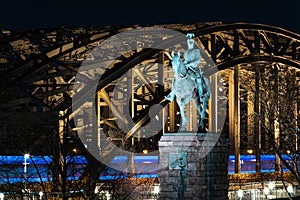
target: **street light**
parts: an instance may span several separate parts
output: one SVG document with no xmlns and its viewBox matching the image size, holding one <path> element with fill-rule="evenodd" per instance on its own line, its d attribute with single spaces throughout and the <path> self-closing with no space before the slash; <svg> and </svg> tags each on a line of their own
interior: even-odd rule
<svg viewBox="0 0 300 200">
<path fill-rule="evenodd" d="M 154 199 L 157 199 L 158 198 L 159 190 L 159 188 L 160 190 L 159 185 L 155 185 L 154 188 L 154 192 L 153 190 L 154 194 Z"/>
<path fill-rule="evenodd" d="M 269 182 L 268 186 L 270 190 L 273 190 L 275 187 L 275 183 L 271 181 L 272 182 Z"/>
<path fill-rule="evenodd" d="M 107 191 L 106 190 L 106 195 L 105 193 L 107 200 L 110 200 L 111 198 L 111 196 L 109 192 Z"/>
<path fill-rule="evenodd" d="M 266 199 L 268 199 L 268 195 L 270 194 L 270 189 L 267 187 L 265 187 L 263 191 L 264 191 L 264 196 L 265 194 Z"/>
<path fill-rule="evenodd" d="M 41 190 L 39 193 L 39 199 L 42 200 L 43 196 L 43 192 Z"/>
<path fill-rule="evenodd" d="M 5 197 L 4 193 L 0 193 L 0 200 L 4 200 L 4 195 Z"/>
<path fill-rule="evenodd" d="M 27 188 L 26 189 L 27 185 L 26 186 L 27 183 L 27 173 L 26 175 L 27 171 L 27 164 L 30 164 L 28 163 L 27 163 L 27 159 L 31 156 L 29 154 L 25 154 L 24 157 L 24 164 L 23 162 L 24 166 L 24 192 L 26 192 Z"/>
<path fill-rule="evenodd" d="M 97 186 L 96 185 L 94 192 L 98 200 L 99 193 L 99 190 Z"/>
<path fill-rule="evenodd" d="M 293 193 L 294 191 L 292 184 L 291 186 L 290 184 L 287 188 L 288 193 Z"/>
<path fill-rule="evenodd" d="M 238 197 L 240 200 L 243 198 L 243 190 L 240 189 L 237 191 Z"/>
</svg>

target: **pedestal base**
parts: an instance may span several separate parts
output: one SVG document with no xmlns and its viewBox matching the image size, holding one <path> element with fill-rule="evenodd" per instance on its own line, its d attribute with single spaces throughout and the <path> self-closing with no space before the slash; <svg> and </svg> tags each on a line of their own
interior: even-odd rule
<svg viewBox="0 0 300 200">
<path fill-rule="evenodd" d="M 176 199 L 203 200 L 228 200 L 228 187 L 229 185 L 227 176 L 228 174 L 227 168 L 228 156 L 228 144 L 218 133 L 167 133 L 162 136 L 159 142 L 159 150 L 160 154 L 159 159 L 159 167 L 158 174 L 160 185 L 159 199 L 166 200 Z"/>
</svg>

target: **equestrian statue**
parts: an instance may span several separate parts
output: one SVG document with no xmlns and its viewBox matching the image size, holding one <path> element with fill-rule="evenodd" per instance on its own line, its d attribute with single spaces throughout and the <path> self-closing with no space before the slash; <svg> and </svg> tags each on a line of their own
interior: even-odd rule
<svg viewBox="0 0 300 200">
<path fill-rule="evenodd" d="M 173 50 L 171 54 L 172 58 L 172 66 L 174 77 L 172 83 L 172 87 L 171 91 L 169 95 L 165 97 L 167 100 L 172 101 L 176 98 L 176 101 L 180 109 L 181 119 L 181 126 L 180 131 L 185 131 L 188 120 L 185 111 L 186 103 L 187 105 L 192 99 L 200 115 L 198 127 L 198 132 L 206 132 L 205 127 L 204 120 L 208 103 L 210 96 L 211 90 L 211 86 L 210 82 L 208 78 L 203 76 L 203 72 L 200 68 L 200 71 L 198 67 L 201 61 L 201 56 L 199 48 L 194 48 L 194 33 L 187 33 L 187 43 L 188 49 L 184 53 L 184 59 L 183 63 L 180 54 L 180 50 L 176 55 Z"/>
</svg>

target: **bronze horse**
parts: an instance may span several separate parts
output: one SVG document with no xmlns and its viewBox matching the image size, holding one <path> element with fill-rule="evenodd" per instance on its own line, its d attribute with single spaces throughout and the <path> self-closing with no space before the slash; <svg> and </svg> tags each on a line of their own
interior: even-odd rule
<svg viewBox="0 0 300 200">
<path fill-rule="evenodd" d="M 188 117 L 186 116 L 185 111 L 186 104 L 193 100 L 194 103 L 200 115 L 200 118 L 198 126 L 198 131 L 202 132 L 206 130 L 205 129 L 204 120 L 208 103 L 210 96 L 211 90 L 211 86 L 210 82 L 208 78 L 202 76 L 202 72 L 199 73 L 200 77 L 196 75 L 193 71 L 187 69 L 182 61 L 180 57 L 180 51 L 176 55 L 173 50 L 171 54 L 172 58 L 172 67 L 174 74 L 173 85 L 172 89 L 176 97 L 176 101 L 180 109 L 181 119 L 181 126 L 180 131 L 186 131 L 186 125 L 188 121 Z M 196 78 L 200 78 L 200 85 L 197 85 Z M 198 91 L 202 92 L 200 95 Z M 202 89 L 198 90 L 198 87 Z"/>
</svg>

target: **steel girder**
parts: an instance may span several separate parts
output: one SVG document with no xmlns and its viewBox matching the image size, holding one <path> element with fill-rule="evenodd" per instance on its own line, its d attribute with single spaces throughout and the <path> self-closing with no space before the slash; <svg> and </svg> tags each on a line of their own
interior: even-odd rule
<svg viewBox="0 0 300 200">
<path fill-rule="evenodd" d="M 212 58 L 216 64 L 214 67 L 208 66 L 204 66 L 205 74 L 208 76 L 217 72 L 240 64 L 251 63 L 269 63 L 275 62 L 299 68 L 299 56 L 300 38 L 299 34 L 295 33 L 276 27 L 259 24 L 235 23 L 237 24 L 224 24 L 193 30 L 186 30 L 183 32 L 194 32 L 199 45 L 207 53 L 204 56 Z M 127 139 L 134 134 L 129 131 L 125 137 Z"/>
<path fill-rule="evenodd" d="M 277 27 L 260 24 L 235 23 L 233 24 L 223 24 L 194 31 L 195 35 L 197 35 L 202 44 L 202 47 L 206 49 L 208 54 L 216 63 L 215 69 L 207 69 L 207 74 L 211 74 L 218 70 L 222 70 L 238 64 L 249 62 L 272 61 L 287 64 L 299 68 L 299 59 L 300 35 L 284 29 Z"/>
<path fill-rule="evenodd" d="M 77 70 L 88 51 L 95 47 L 90 44 L 94 44 L 118 32 L 122 28 L 110 28 L 94 29 L 76 28 L 72 29 L 66 28 L 58 28 L 60 29 L 39 30 L 31 32 L 31 31 L 24 33 L 15 33 L 3 34 L 3 37 L 1 41 L 1 73 L 0 71 L 1 83 L 0 92 L 2 93 L 13 86 L 18 88 L 19 90 L 33 98 L 37 95 L 39 97 L 34 101 L 39 103 L 42 106 L 53 108 L 53 106 L 49 105 L 44 99 L 54 94 L 61 94 L 72 89 L 68 85 L 70 81 L 75 75 Z M 49 85 L 43 88 L 54 88 L 50 93 L 38 94 L 32 92 L 42 87 L 37 87 L 33 88 L 34 83 L 41 81 L 45 82 L 46 79 Z M 49 82 L 49 80 L 53 80 L 57 77 L 64 77 L 65 79 L 57 90 L 56 83 Z M 29 84 L 29 89 L 25 87 Z"/>
<path fill-rule="evenodd" d="M 19 97 L 25 101 L 17 101 L 13 102 L 10 99 L 8 103 L 2 102 L 2 107 L 16 105 L 20 103 L 28 102 L 26 95 L 31 97 L 32 100 L 49 109 L 62 110 L 69 108 L 70 104 L 66 105 L 64 99 L 71 96 L 72 85 L 78 68 L 91 50 L 105 39 L 119 32 L 127 30 L 122 28 L 111 28 L 107 27 L 102 29 L 86 29 L 82 28 L 78 29 L 63 28 L 56 30 L 39 30 L 29 33 L 12 34 L 8 36 L 3 37 L 1 41 L 1 58 L 3 62 L 1 64 L 1 88 L 2 92 L 12 86 L 19 88 L 24 93 Z M 195 33 L 198 44 L 205 52 L 207 57 L 211 58 L 216 62 L 216 67 L 205 66 L 205 74 L 209 75 L 221 70 L 243 63 L 268 62 L 278 62 L 299 68 L 299 56 L 300 38 L 299 34 L 277 27 L 260 24 L 237 23 L 229 24 L 218 24 L 201 27 L 197 25 L 162 25 L 160 27 L 173 28 L 184 33 L 191 32 Z M 160 51 L 151 49 L 144 49 L 121 60 L 105 73 L 105 78 L 98 83 L 97 90 L 103 89 L 122 76 L 125 72 L 143 62 L 156 57 Z M 143 121 L 148 114 L 140 116 L 138 120 Z M 162 94 L 156 98 L 160 99 Z M 61 94 L 66 94 L 63 98 Z M 90 78 L 86 76 L 81 78 Z M 125 137 L 129 138 L 130 134 Z"/>
<path fill-rule="evenodd" d="M 46 110 L 65 111 L 67 119 L 71 120 L 76 111 L 70 111 L 72 93 L 74 81 L 78 69 L 91 50 L 104 40 L 117 33 L 128 30 L 121 28 L 112 28 L 108 27 L 99 29 L 85 28 L 74 29 L 68 28 L 38 30 L 31 32 L 3 34 L 0 40 L 0 92 L 4 98 L 0 104 L 0 110 L 9 111 L 15 107 L 26 107 L 33 102 Z M 300 44 L 300 35 L 281 28 L 260 24 L 237 23 L 231 24 L 223 24 L 217 23 L 206 26 L 192 25 L 160 25 L 160 27 L 175 29 L 183 33 L 193 32 L 197 43 L 203 50 L 203 57 L 212 58 L 216 64 L 215 66 L 205 66 L 205 75 L 210 75 L 237 65 L 247 63 L 265 63 L 276 62 L 300 68 L 299 54 Z M 150 49 L 143 49 L 137 52 L 126 56 L 106 71 L 101 81 L 96 83 L 98 91 L 106 90 L 106 102 L 99 102 L 110 110 L 110 97 L 111 86 L 124 74 L 144 62 L 148 65 L 143 69 L 146 74 L 153 70 L 157 72 L 157 68 L 151 68 L 152 59 L 156 62 L 161 51 Z M 166 106 L 168 102 L 161 100 L 168 91 L 168 86 L 162 92 L 155 88 L 151 92 L 142 86 L 147 81 L 136 81 L 136 87 L 147 92 L 143 94 L 139 93 L 134 94 L 134 100 L 139 101 L 146 108 L 137 110 L 138 114 L 132 117 L 135 123 L 131 130 L 121 136 L 125 140 L 131 138 L 140 127 L 149 121 L 149 110 L 154 103 Z M 100 117 L 99 121 L 115 129 L 114 119 L 108 115 Z M 162 52 L 166 55 L 164 65 L 169 65 L 170 58 L 167 52 Z M 88 80 L 94 78 L 87 75 L 82 75 L 82 79 Z M 81 150 L 85 150 L 80 141 L 76 140 Z M 92 156 L 88 156 L 89 163 L 95 163 Z M 170 85 L 170 75 L 164 80 Z M 71 131 L 71 126 L 69 130 L 72 134 L 77 130 Z M 84 93 L 80 95 L 89 95 L 89 93 Z"/>
</svg>

